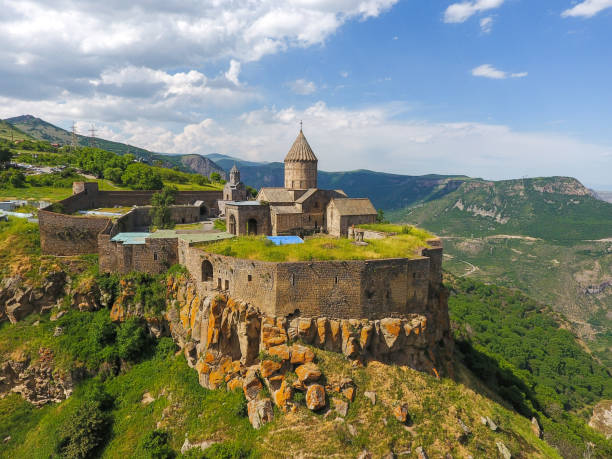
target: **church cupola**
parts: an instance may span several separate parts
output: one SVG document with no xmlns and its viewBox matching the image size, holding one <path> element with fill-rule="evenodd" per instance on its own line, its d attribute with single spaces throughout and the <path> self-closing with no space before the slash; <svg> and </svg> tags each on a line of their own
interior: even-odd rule
<svg viewBox="0 0 612 459">
<path fill-rule="evenodd" d="M 235 163 L 234 164 L 230 171 L 230 183 L 234 185 L 238 184 L 240 181 L 240 172 L 237 167 Z"/>
<path fill-rule="evenodd" d="M 301 128 L 299 134 L 285 158 L 284 162 L 285 170 L 285 188 L 290 189 L 302 189 L 317 188 L 317 173 L 318 161 L 315 155 L 307 141 Z"/>
</svg>

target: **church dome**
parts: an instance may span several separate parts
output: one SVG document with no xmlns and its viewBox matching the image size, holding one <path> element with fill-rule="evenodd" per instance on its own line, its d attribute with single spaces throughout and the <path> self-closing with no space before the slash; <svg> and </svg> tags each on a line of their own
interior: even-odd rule
<svg viewBox="0 0 612 459">
<path fill-rule="evenodd" d="M 305 162 L 318 161 L 315 155 L 307 141 L 301 129 L 298 135 L 291 148 L 285 158 L 284 162 Z"/>
</svg>

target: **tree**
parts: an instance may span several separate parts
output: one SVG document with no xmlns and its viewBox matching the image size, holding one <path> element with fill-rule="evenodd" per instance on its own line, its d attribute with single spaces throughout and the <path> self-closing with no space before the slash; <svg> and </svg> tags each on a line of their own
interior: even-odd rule
<svg viewBox="0 0 612 459">
<path fill-rule="evenodd" d="M 150 212 L 152 219 L 152 224 L 159 228 L 172 228 L 174 225 L 171 219 L 170 208 L 175 202 L 176 187 L 164 187 L 161 191 L 154 194 L 151 200 L 152 208 Z"/>
<path fill-rule="evenodd" d="M 7 168 L 13 156 L 12 152 L 8 147 L 4 146 L 0 146 L 0 168 Z"/>
<path fill-rule="evenodd" d="M 139 163 L 133 163 L 128 166 L 121 177 L 122 182 L 133 189 L 146 190 L 160 190 L 163 186 L 163 182 L 160 175 L 149 166 Z"/>
<path fill-rule="evenodd" d="M 87 400 L 70 416 L 64 421 L 59 430 L 60 438 L 59 451 L 63 457 L 70 458 L 84 458 L 91 457 L 93 452 L 102 444 L 110 426 L 110 422 L 109 418 L 101 409 L 100 403 L 91 400 Z"/>
<path fill-rule="evenodd" d="M 25 176 L 21 171 L 15 170 L 13 169 L 9 179 L 11 185 L 16 188 L 24 188 L 25 186 Z"/>
<path fill-rule="evenodd" d="M 377 215 L 376 219 L 377 223 L 389 223 L 389 221 L 385 219 L 384 213 L 383 209 L 378 209 L 377 211 Z"/>
<path fill-rule="evenodd" d="M 218 182 L 217 183 L 221 181 L 221 175 L 217 172 L 212 172 L 210 175 L 210 177 L 211 181 L 216 182 Z"/>
<path fill-rule="evenodd" d="M 121 183 L 121 180 L 123 172 L 121 168 L 115 167 L 109 167 L 105 169 L 104 170 L 103 174 L 105 179 L 109 180 L 116 183 Z"/>
</svg>

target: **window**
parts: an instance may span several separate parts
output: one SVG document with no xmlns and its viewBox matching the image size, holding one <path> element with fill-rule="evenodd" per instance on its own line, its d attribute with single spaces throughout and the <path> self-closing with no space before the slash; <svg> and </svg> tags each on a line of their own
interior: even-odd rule
<svg viewBox="0 0 612 459">
<path fill-rule="evenodd" d="M 252 275 L 250 274 L 248 274 L 248 282 L 251 282 L 252 280 Z"/>
<path fill-rule="evenodd" d="M 158 256 L 157 252 L 154 252 L 153 255 L 153 260 L 156 261 L 158 260 Z"/>
<path fill-rule="evenodd" d="M 335 284 L 338 284 L 338 276 L 335 276 Z"/>
<path fill-rule="evenodd" d="M 229 280 L 225 280 L 225 290 L 229 290 Z"/>
<path fill-rule="evenodd" d="M 295 284 L 295 278 L 294 274 L 291 274 L 290 278 L 290 282 L 293 287 Z"/>
<path fill-rule="evenodd" d="M 222 279 L 220 278 L 218 278 L 217 286 L 218 290 L 221 290 L 222 286 Z"/>
<path fill-rule="evenodd" d="M 205 259 L 202 263 L 202 267 L 201 271 L 202 277 L 202 281 L 205 282 L 210 280 L 213 279 L 213 267 L 210 261 Z"/>
</svg>

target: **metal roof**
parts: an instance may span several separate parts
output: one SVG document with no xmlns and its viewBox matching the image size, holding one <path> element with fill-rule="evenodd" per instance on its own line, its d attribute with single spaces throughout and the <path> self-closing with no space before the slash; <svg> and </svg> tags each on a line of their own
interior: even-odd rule
<svg viewBox="0 0 612 459">
<path fill-rule="evenodd" d="M 208 242 L 232 238 L 236 236 L 226 232 L 206 232 L 184 233 L 179 233 L 175 230 L 158 230 L 150 235 L 150 239 L 169 239 L 178 238 L 190 242 Z"/>
<path fill-rule="evenodd" d="M 228 205 L 247 206 L 257 206 L 261 205 L 261 201 L 229 201 L 226 203 L 226 207 Z"/>
<path fill-rule="evenodd" d="M 304 240 L 297 236 L 267 236 L 268 241 L 269 240 L 277 246 L 284 245 L 299 244 L 304 243 Z"/>
<path fill-rule="evenodd" d="M 111 239 L 112 242 L 119 242 L 125 245 L 141 245 L 145 244 L 145 239 L 151 235 L 151 233 L 141 232 L 126 232 L 124 233 L 119 233 L 112 238 Z"/>
</svg>

